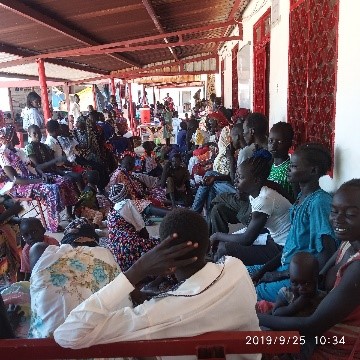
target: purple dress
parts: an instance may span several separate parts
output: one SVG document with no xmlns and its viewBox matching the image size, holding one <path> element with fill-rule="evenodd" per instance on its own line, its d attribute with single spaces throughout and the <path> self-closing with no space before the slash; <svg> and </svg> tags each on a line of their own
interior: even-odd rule
<svg viewBox="0 0 360 360">
<path fill-rule="evenodd" d="M 42 203 L 46 206 L 48 217 L 48 231 L 55 232 L 57 231 L 59 223 L 59 212 L 66 207 L 64 206 L 75 205 L 77 198 L 77 192 L 72 182 L 71 181 L 60 176 L 53 176 L 54 184 L 48 184 L 40 183 L 36 184 L 20 185 L 18 184 L 13 186 L 9 193 L 13 197 L 18 198 L 22 197 L 29 198 L 39 197 Z M 0 165 L 3 169 L 6 165 L 12 167 L 17 173 L 19 178 L 28 179 L 38 178 L 30 173 L 26 166 L 14 149 L 14 151 L 4 147 L 0 149 Z M 1 179 L 4 179 L 4 172 L 2 171 Z M 9 181 L 8 177 L 5 182 Z"/>
</svg>

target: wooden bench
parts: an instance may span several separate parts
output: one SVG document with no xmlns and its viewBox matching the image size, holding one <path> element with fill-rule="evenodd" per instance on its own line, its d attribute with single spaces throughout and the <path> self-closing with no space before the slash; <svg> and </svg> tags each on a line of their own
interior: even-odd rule
<svg viewBox="0 0 360 360">
<path fill-rule="evenodd" d="M 225 359 L 225 354 L 244 354 L 265 353 L 269 354 L 296 353 L 300 352 L 300 337 L 297 331 L 277 331 L 227 332 L 213 332 L 193 337 L 137 341 L 127 341 L 109 344 L 93 346 L 89 348 L 74 350 L 60 347 L 53 339 L 20 339 L 0 340 L 0 348 L 1 360 L 13 360 L 72 359 L 122 357 L 141 357 L 164 356 L 195 355 L 199 359 Z"/>
</svg>

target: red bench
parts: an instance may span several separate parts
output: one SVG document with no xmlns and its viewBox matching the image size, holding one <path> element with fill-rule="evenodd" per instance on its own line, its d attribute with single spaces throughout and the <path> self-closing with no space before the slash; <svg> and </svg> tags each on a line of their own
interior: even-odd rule
<svg viewBox="0 0 360 360">
<path fill-rule="evenodd" d="M 298 332 L 294 331 L 259 331 L 257 332 L 214 332 L 201 335 L 195 337 L 122 342 L 102 345 L 98 345 L 83 349 L 75 350 L 62 348 L 52 339 L 22 339 L 0 340 L 0 348 L 1 360 L 24 360 L 98 358 L 121 357 L 140 357 L 163 356 L 196 355 L 198 359 L 225 359 L 225 354 L 240 354 L 263 353 L 271 354 L 290 353 L 298 353 L 300 349 L 300 337 Z"/>
</svg>

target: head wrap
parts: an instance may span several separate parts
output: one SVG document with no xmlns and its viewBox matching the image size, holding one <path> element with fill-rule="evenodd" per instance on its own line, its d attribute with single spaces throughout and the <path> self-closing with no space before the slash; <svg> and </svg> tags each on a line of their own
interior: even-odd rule
<svg viewBox="0 0 360 360">
<path fill-rule="evenodd" d="M 12 125 L 7 125 L 6 127 L 0 128 L 0 144 L 6 144 L 10 143 L 13 138 L 15 131 L 15 127 Z"/>
<path fill-rule="evenodd" d="M 120 183 L 111 186 L 108 196 L 109 199 L 114 203 L 120 202 L 121 200 L 125 199 L 128 194 L 125 184 Z"/>
<path fill-rule="evenodd" d="M 229 125 L 229 122 L 225 116 L 221 111 L 217 111 L 217 112 L 210 113 L 208 116 L 209 119 L 215 119 L 217 122 L 220 129 L 221 127 L 221 129 Z"/>
<path fill-rule="evenodd" d="M 93 227 L 86 218 L 81 217 L 74 220 L 65 228 L 64 232 L 64 236 L 62 240 L 61 239 L 61 244 L 68 244 L 72 245 L 78 238 L 82 238 L 84 237 L 92 239 L 96 242 L 99 242 L 99 237 L 96 233 Z"/>
</svg>

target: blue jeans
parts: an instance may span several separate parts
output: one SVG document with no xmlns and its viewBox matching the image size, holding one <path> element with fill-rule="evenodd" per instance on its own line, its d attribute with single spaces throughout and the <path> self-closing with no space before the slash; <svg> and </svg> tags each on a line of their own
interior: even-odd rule
<svg viewBox="0 0 360 360">
<path fill-rule="evenodd" d="M 192 210 L 196 212 L 201 213 L 204 206 L 206 204 L 207 215 L 210 213 L 211 202 L 219 193 L 226 192 L 236 193 L 234 186 L 228 181 L 215 181 L 212 185 L 208 186 L 202 185 L 201 184 L 197 190 L 194 201 L 192 206 Z M 204 177 L 209 176 L 221 176 L 222 174 L 212 170 L 205 173 Z"/>
<path fill-rule="evenodd" d="M 260 283 L 255 287 L 257 295 L 257 301 L 264 300 L 272 302 L 275 302 L 279 291 L 283 287 L 290 287 L 290 279 L 286 279 L 267 283 Z M 251 275 L 261 269 L 264 265 L 254 265 L 252 266 L 247 266 L 247 269 L 250 275 Z M 285 265 L 286 266 L 281 266 L 275 270 L 280 271 L 288 270 L 289 266 Z"/>
</svg>

